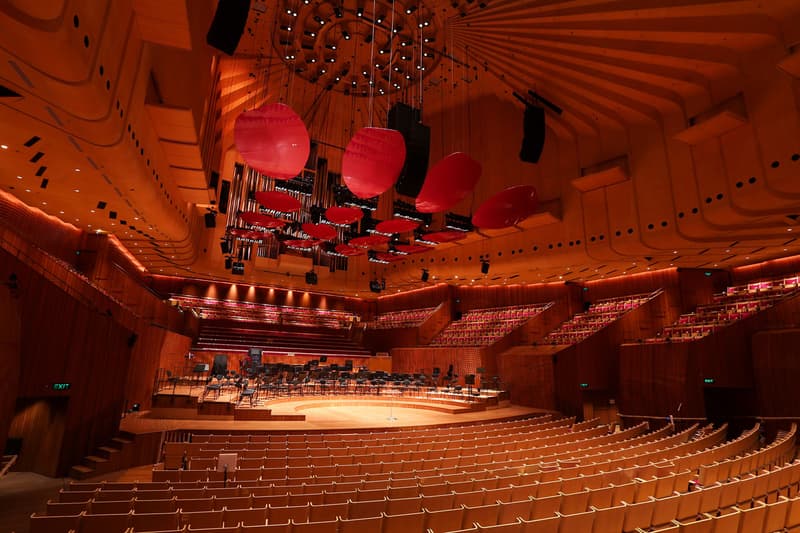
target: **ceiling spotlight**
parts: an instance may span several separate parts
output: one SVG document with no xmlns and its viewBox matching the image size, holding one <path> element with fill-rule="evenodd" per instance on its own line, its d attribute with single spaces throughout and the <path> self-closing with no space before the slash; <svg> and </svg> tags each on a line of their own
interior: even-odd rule
<svg viewBox="0 0 800 533">
<path fill-rule="evenodd" d="M 408 14 L 412 14 L 418 8 L 415 6 L 410 6 L 406 8 L 405 13 Z"/>
<path fill-rule="evenodd" d="M 378 15 L 375 20 L 375 21 L 377 24 L 381 24 L 383 21 L 385 17 L 384 15 Z"/>
<path fill-rule="evenodd" d="M 281 25 L 280 28 L 282 30 L 290 32 L 292 31 L 292 27 L 287 25 Z"/>
<path fill-rule="evenodd" d="M 315 15 L 313 18 L 318 24 L 323 25 L 325 24 L 325 20 L 320 17 L 319 15 Z"/>
<path fill-rule="evenodd" d="M 364 9 L 363 7 L 359 6 L 356 11 L 356 16 L 359 17 L 363 17 Z"/>
<path fill-rule="evenodd" d="M 334 8 L 334 13 L 337 19 L 338 18 L 342 18 L 343 16 L 343 11 L 341 6 L 337 6 L 335 7 Z"/>
<path fill-rule="evenodd" d="M 345 40 L 349 40 L 351 39 L 351 35 L 346 31 L 342 31 L 342 35 Z"/>
</svg>

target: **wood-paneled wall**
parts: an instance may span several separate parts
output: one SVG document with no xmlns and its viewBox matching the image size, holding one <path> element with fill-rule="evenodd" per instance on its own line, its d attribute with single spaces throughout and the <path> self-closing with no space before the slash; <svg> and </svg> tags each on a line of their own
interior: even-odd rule
<svg viewBox="0 0 800 533">
<path fill-rule="evenodd" d="M 18 291 L 12 288 L 0 287 L 0 366 L 3 370 L 0 374 L 0 450 L 5 450 L 6 439 L 10 425 L 14 415 L 22 362 L 21 341 L 21 322 L 19 310 Z M 4 279 L 8 279 L 9 273 L 0 268 L 0 276 Z"/>
<path fill-rule="evenodd" d="M 800 402 L 797 398 L 797 387 L 800 382 L 800 329 L 795 327 L 788 329 L 781 329 L 758 332 L 752 336 L 753 374 L 757 396 L 757 413 L 766 417 L 800 417 Z"/>
<path fill-rule="evenodd" d="M 467 374 L 476 374 L 477 369 L 484 365 L 484 354 L 482 349 L 477 347 L 414 347 L 412 348 L 397 348 L 392 350 L 392 371 L 400 373 L 423 373 L 429 376 L 433 373 L 433 368 L 438 367 L 441 371 L 441 375 L 445 375 L 451 363 L 454 371 L 459 377 L 459 382 L 463 384 L 464 378 Z"/>
</svg>

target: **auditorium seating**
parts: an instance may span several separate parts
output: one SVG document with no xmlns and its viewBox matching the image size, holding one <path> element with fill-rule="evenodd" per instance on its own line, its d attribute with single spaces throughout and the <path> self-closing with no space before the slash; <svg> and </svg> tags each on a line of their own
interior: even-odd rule
<svg viewBox="0 0 800 533">
<path fill-rule="evenodd" d="M 372 353 L 351 340 L 340 330 L 333 330 L 319 327 L 306 329 L 294 328 L 289 329 L 253 324 L 237 324 L 226 321 L 210 321 L 204 320 L 200 322 L 199 333 L 193 345 L 194 350 L 217 350 L 246 352 L 252 347 L 261 348 L 265 354 L 286 355 L 290 353 L 297 355 L 311 355 L 368 356 Z"/>
<path fill-rule="evenodd" d="M 170 299 L 171 303 L 182 308 L 191 310 L 203 319 L 220 319 L 265 324 L 282 325 L 317 326 L 334 329 L 348 328 L 355 320 L 357 315 L 346 311 L 301 307 L 279 306 L 235 300 L 223 300 L 212 298 L 183 295 L 173 295 Z"/>
<path fill-rule="evenodd" d="M 423 322 L 429 318 L 436 309 L 436 307 L 427 307 L 429 308 L 411 309 L 382 313 L 376 316 L 375 320 L 367 322 L 367 327 L 373 329 L 382 329 L 411 328 L 420 326 Z"/>
<path fill-rule="evenodd" d="M 662 291 L 656 291 L 652 293 L 625 296 L 600 300 L 590 305 L 586 312 L 577 314 L 544 337 L 541 344 L 560 345 L 568 345 L 578 343 L 618 319 L 625 313 L 636 308 L 658 295 Z"/>
<path fill-rule="evenodd" d="M 702 338 L 720 329 L 770 307 L 780 300 L 796 293 L 798 289 L 798 276 L 787 278 L 751 283 L 745 285 L 728 287 L 724 292 L 713 296 L 713 303 L 698 306 L 694 312 L 681 315 L 675 323 L 665 327 L 657 336 L 646 340 L 646 342 L 686 342 Z"/>
<path fill-rule="evenodd" d="M 485 346 L 490 345 L 552 306 L 552 302 L 545 303 L 471 310 L 464 312 L 460 319 L 453 321 L 432 340 L 431 346 Z"/>
<path fill-rule="evenodd" d="M 781 433 L 769 444 L 760 445 L 758 424 L 733 439 L 725 440 L 726 427 L 694 426 L 674 434 L 670 425 L 649 432 L 644 424 L 613 433 L 595 420 L 581 423 L 544 416 L 525 420 L 460 425 L 446 428 L 386 430 L 367 433 L 288 433 L 220 435 L 193 435 L 190 442 L 167 443 L 166 454 L 233 451 L 246 461 L 248 452 L 265 453 L 268 460 L 283 452 L 287 463 L 279 468 L 237 469 L 228 475 L 206 468 L 192 481 L 182 479 L 193 470 L 153 470 L 154 481 L 126 483 L 117 482 L 73 483 L 60 492 L 59 500 L 48 502 L 47 513 L 31 517 L 31 533 L 76 531 L 82 533 L 209 531 L 220 532 L 348 532 L 409 533 L 413 531 L 452 532 L 578 532 L 607 533 L 652 531 L 767 532 L 800 528 L 800 462 L 794 462 L 796 427 Z M 335 465 L 317 466 L 315 461 L 333 449 L 344 449 Z M 439 456 L 439 467 L 410 458 L 411 452 Z M 481 455 L 477 450 L 489 447 L 492 451 Z"/>
</svg>

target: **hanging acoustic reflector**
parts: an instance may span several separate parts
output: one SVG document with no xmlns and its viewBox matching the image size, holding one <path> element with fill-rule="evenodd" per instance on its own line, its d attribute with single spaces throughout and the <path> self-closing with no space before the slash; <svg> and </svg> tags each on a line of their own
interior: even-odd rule
<svg viewBox="0 0 800 533">
<path fill-rule="evenodd" d="M 465 153 L 456 152 L 449 155 L 434 165 L 428 172 L 421 190 L 415 201 L 417 211 L 424 213 L 433 213 L 446 211 L 457 204 L 473 190 L 481 176 L 482 168 L 480 164 Z"/>
<path fill-rule="evenodd" d="M 300 200 L 282 191 L 260 191 L 255 194 L 256 201 L 266 209 L 279 212 L 294 212 L 300 210 L 302 206 Z"/>
<path fill-rule="evenodd" d="M 291 239 L 283 242 L 287 247 L 303 249 L 310 249 L 320 244 L 321 241 L 313 239 Z"/>
<path fill-rule="evenodd" d="M 401 133 L 395 130 L 382 128 L 365 127 L 359 130 L 349 142 L 342 159 L 342 179 L 349 190 L 358 198 L 371 198 L 384 192 L 393 186 L 397 180 L 405 162 L 406 152 L 405 142 Z"/>
<path fill-rule="evenodd" d="M 422 238 L 426 241 L 438 243 L 454 242 L 465 238 L 468 236 L 468 232 L 456 231 L 440 231 L 438 232 L 428 233 L 423 235 Z"/>
<path fill-rule="evenodd" d="M 356 247 L 345 244 L 339 244 L 335 246 L 335 251 L 340 254 L 350 257 L 355 256 L 365 255 L 365 250 L 361 248 Z"/>
<path fill-rule="evenodd" d="M 392 218 L 394 219 L 379 222 L 374 229 L 380 233 L 389 234 L 410 232 L 419 226 L 420 222 L 402 218 Z"/>
<path fill-rule="evenodd" d="M 311 237 L 321 240 L 334 240 L 337 236 L 337 232 L 335 228 L 328 224 L 322 224 L 304 223 L 302 226 L 302 230 Z"/>
<path fill-rule="evenodd" d="M 336 206 L 328 208 L 325 212 L 325 216 L 328 221 L 335 224 L 351 224 L 358 221 L 363 217 L 363 213 L 362 209 L 355 207 L 341 207 Z"/>
<path fill-rule="evenodd" d="M 362 247 L 366 247 L 381 246 L 389 243 L 390 238 L 385 236 L 379 235 L 370 235 L 368 236 L 357 237 L 350 240 L 348 244 L 352 246 Z"/>
<path fill-rule="evenodd" d="M 286 221 L 264 214 L 250 211 L 239 214 L 242 221 L 251 226 L 267 229 L 275 229 L 282 228 L 286 223 Z"/>
<path fill-rule="evenodd" d="M 307 129 L 301 118 L 287 105 L 279 103 L 271 103 L 254 110 L 242 112 L 236 119 L 234 129 L 234 142 L 242 157 L 249 166 L 261 173 L 277 179 L 291 179 L 300 174 L 308 159 L 310 151 L 310 141 Z"/>
<path fill-rule="evenodd" d="M 522 185 L 508 188 L 496 194 L 487 200 L 477 209 L 472 218 L 473 225 L 480 228 L 493 229 L 505 228 L 519 223 L 534 213 L 538 204 L 536 191 L 533 186 Z"/>
</svg>

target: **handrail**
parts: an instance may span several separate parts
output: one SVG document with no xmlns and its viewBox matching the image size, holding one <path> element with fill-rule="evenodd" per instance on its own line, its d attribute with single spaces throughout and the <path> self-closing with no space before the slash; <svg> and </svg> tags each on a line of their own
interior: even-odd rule
<svg viewBox="0 0 800 533">
<path fill-rule="evenodd" d="M 19 456 L 15 455 L 4 455 L 2 459 L 3 461 L 3 466 L 0 470 L 0 478 L 4 477 L 16 462 Z"/>
</svg>

